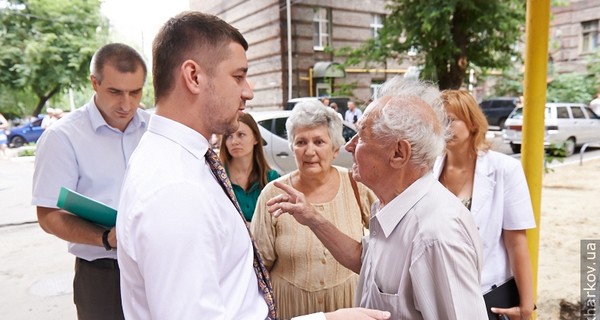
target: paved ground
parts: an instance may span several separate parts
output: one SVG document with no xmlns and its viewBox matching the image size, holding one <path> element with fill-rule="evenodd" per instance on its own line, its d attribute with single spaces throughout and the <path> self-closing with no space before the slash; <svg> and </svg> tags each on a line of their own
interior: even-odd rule
<svg viewBox="0 0 600 320">
<path fill-rule="evenodd" d="M 73 257 L 67 253 L 67 246 L 65 242 L 42 231 L 38 225 L 34 207 L 29 204 L 31 200 L 31 178 L 33 174 L 33 158 L 12 158 L 0 160 L 0 318 L 9 320 L 34 319 L 63 320 L 76 319 L 74 306 L 72 300 Z"/>
</svg>

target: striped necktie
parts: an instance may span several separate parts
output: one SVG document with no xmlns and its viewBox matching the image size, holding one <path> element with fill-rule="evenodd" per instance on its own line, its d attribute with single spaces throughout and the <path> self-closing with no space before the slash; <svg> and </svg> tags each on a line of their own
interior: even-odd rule
<svg viewBox="0 0 600 320">
<path fill-rule="evenodd" d="M 257 275 L 258 285 L 262 292 L 269 310 L 268 315 L 266 319 L 270 320 L 274 320 L 278 319 L 276 306 L 275 305 L 271 281 L 268 273 L 260 256 L 249 229 L 247 230 L 252 243 L 254 254 L 254 260 L 253 265 L 256 275 Z M 236 208 L 245 225 L 246 225 L 246 221 L 235 196 L 231 183 L 216 153 L 209 147 L 205 157 L 215 177 Z"/>
</svg>

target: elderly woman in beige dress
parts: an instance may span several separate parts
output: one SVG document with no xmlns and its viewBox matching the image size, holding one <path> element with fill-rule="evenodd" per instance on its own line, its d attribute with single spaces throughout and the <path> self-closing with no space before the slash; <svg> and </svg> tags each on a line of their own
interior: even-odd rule
<svg viewBox="0 0 600 320">
<path fill-rule="evenodd" d="M 266 203 L 270 199 L 284 192 L 270 183 L 263 190 L 259 198 L 251 225 L 251 230 L 264 263 L 270 271 L 276 301 L 281 319 L 288 319 L 299 315 L 322 311 L 326 312 L 353 306 L 357 275 L 339 264 L 329 252 L 309 229 L 297 223 L 292 216 L 286 215 L 274 218 L 268 213 Z M 298 169 L 276 180 L 291 186 L 305 194 L 307 200 L 324 216 L 350 237 L 359 241 L 370 216 L 370 205 L 375 199 L 374 194 L 362 184 L 351 181 L 347 169 L 333 166 L 333 162 L 345 142 L 342 136 L 342 122 L 333 109 L 325 107 L 319 102 L 308 101 L 296 105 L 286 124 L 289 142 L 294 154 Z"/>
</svg>

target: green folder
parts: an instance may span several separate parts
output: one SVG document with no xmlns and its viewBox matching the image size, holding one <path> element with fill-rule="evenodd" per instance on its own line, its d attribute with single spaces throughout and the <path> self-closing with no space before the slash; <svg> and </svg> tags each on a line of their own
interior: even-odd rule
<svg viewBox="0 0 600 320">
<path fill-rule="evenodd" d="M 116 223 L 116 217 L 117 213 L 116 209 L 110 207 L 105 204 L 83 195 L 62 186 L 57 203 L 58 207 L 94 223 L 109 227 L 114 227 Z"/>
</svg>

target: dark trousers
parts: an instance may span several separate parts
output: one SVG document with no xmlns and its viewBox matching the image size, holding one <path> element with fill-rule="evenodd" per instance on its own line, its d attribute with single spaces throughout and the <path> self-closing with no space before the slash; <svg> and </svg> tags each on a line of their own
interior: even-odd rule
<svg viewBox="0 0 600 320">
<path fill-rule="evenodd" d="M 77 310 L 78 319 L 83 320 L 103 320 L 124 319 L 122 308 L 120 289 L 120 274 L 117 260 L 113 259 L 100 259 L 92 261 L 88 261 L 80 258 L 76 258 L 75 267 L 75 274 L 73 286 L 74 290 L 74 300 Z"/>
</svg>

